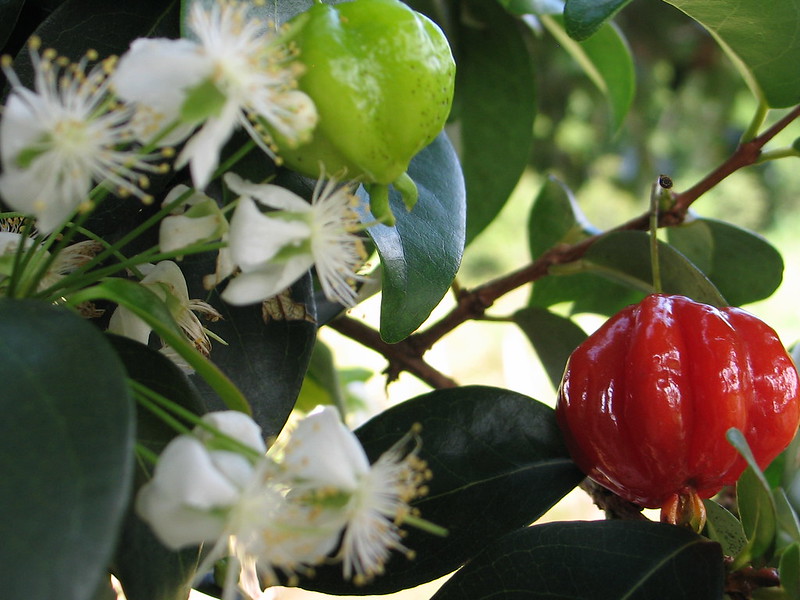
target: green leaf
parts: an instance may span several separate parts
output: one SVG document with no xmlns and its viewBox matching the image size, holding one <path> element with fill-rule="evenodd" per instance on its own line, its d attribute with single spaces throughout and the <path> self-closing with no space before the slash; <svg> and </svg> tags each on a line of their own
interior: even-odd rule
<svg viewBox="0 0 800 600">
<path fill-rule="evenodd" d="M 467 191 L 467 241 L 472 241 L 499 213 L 517 184 L 528 162 L 533 138 L 533 122 L 536 110 L 536 102 L 533 60 L 525 42 L 519 23 L 498 4 L 484 0 L 469 0 L 462 4 L 463 18 L 458 21 L 457 72 L 455 108 L 460 132 L 460 151 Z"/>
<path fill-rule="evenodd" d="M 638 231 L 622 231 L 607 235 L 591 246 L 584 256 L 575 266 L 576 270 L 593 272 L 646 293 L 653 293 L 649 246 L 650 242 L 648 233 Z M 684 256 L 669 245 L 659 242 L 659 256 L 663 293 L 685 295 L 697 301 L 717 306 L 724 306 L 728 304 L 711 282 Z"/>
<path fill-rule="evenodd" d="M 432 600 L 486 600 L 498 598 L 593 600 L 650 600 L 658 598 L 673 600 L 721 600 L 723 596 L 724 570 L 720 546 L 679 527 L 647 521 L 597 521 L 552 523 L 526 528 L 499 539 L 445 583 Z"/>
<path fill-rule="evenodd" d="M 519 326 L 528 338 L 536 351 L 543 365 L 554 388 L 558 388 L 569 356 L 588 336 L 574 321 L 538 307 L 528 307 L 516 312 L 513 317 L 514 322 Z"/>
<path fill-rule="evenodd" d="M 55 48 L 59 54 L 77 62 L 89 49 L 96 50 L 100 57 L 123 54 L 131 42 L 138 37 L 177 36 L 179 0 L 138 0 L 134 2 L 109 2 L 105 0 L 65 0 L 34 32 L 42 41 L 42 46 Z M 25 50 L 16 58 L 14 68 L 23 83 L 28 86 L 32 81 L 32 66 Z"/>
<path fill-rule="evenodd" d="M 383 275 L 380 327 L 381 337 L 391 344 L 406 338 L 423 323 L 448 290 L 460 265 L 464 246 L 465 224 L 465 193 L 461 171 L 456 154 L 445 135 L 441 133 L 433 143 L 416 155 L 407 171 L 419 188 L 419 200 L 412 211 L 407 211 L 398 193 L 392 191 L 390 199 L 392 210 L 397 219 L 395 227 L 376 225 L 367 230 L 380 255 Z M 364 219 L 371 219 L 366 211 L 367 201 L 365 193 L 360 189 Z"/>
<path fill-rule="evenodd" d="M 333 353 L 328 345 L 318 340 L 315 345 L 311 356 L 309 366 L 304 379 L 296 405 L 297 409 L 307 412 L 312 410 L 316 405 L 333 405 L 341 409 L 344 408 L 344 398 L 338 372 L 335 363 Z"/>
<path fill-rule="evenodd" d="M 769 297 L 779 287 L 783 276 L 784 264 L 780 253 L 763 237 L 725 222 L 710 219 L 698 218 L 680 226 L 667 228 L 667 235 L 670 245 L 683 254 L 707 276 L 731 305 L 738 306 Z"/>
<path fill-rule="evenodd" d="M 626 285 L 622 285 L 591 272 L 580 272 L 575 274 L 549 276 L 535 281 L 530 301 L 531 306 L 547 307 L 562 303 L 571 303 L 570 314 L 593 313 L 611 316 L 626 306 L 640 301 L 645 295 L 643 291 L 633 289 Z"/>
<path fill-rule="evenodd" d="M 606 97 L 609 102 L 613 132 L 619 129 L 632 104 L 636 89 L 636 73 L 630 48 L 621 31 L 613 23 L 603 24 L 590 38 L 577 42 L 564 31 L 563 20 L 560 16 L 541 16 L 542 22 L 565 50 L 575 59 L 595 85 Z"/>
<path fill-rule="evenodd" d="M 604 23 L 610 19 L 632 0 L 566 0 L 564 12 L 564 20 L 567 33 L 575 40 L 585 40 L 598 31 Z"/>
<path fill-rule="evenodd" d="M 682 11 L 705 27 L 728 54 L 757 98 L 774 108 L 796 105 L 800 96 L 800 72 L 795 66 L 800 63 L 800 0 L 786 0 L 767 2 L 756 2 L 748 0 L 664 0 Z"/>
<path fill-rule="evenodd" d="M 787 547 L 794 543 L 800 543 L 800 521 L 796 512 L 791 505 L 785 492 L 782 488 L 773 488 L 773 497 L 775 504 L 778 530 L 777 535 L 776 548 L 776 552 L 781 552 Z"/>
<path fill-rule="evenodd" d="M 777 517 L 775 504 L 771 490 L 752 453 L 742 432 L 732 427 L 726 434 L 727 439 L 747 461 L 748 466 L 739 478 L 736 487 L 739 514 L 748 543 L 736 556 L 730 569 L 735 570 L 760 559 L 768 560 L 774 552 L 777 532 Z"/>
<path fill-rule="evenodd" d="M 246 306 L 232 306 L 222 301 L 217 291 L 213 291 L 207 300 L 223 315 L 223 319 L 207 325 L 208 329 L 228 343 L 214 343 L 210 359 L 237 387 L 249 401 L 253 418 L 261 426 L 264 437 L 276 436 L 281 430 L 297 399 L 315 342 L 317 332 L 311 275 L 306 275 L 291 288 L 291 301 L 295 303 L 299 313 L 288 318 L 272 318 L 265 323 L 261 304 Z M 204 294 L 201 275 L 214 272 L 214 263 L 205 257 L 195 257 L 195 264 L 188 257 L 185 261 L 190 292 L 196 295 Z M 191 377 L 211 411 L 225 408 L 214 391 L 198 374 Z"/>
<path fill-rule="evenodd" d="M 785 550 L 781 556 L 779 566 L 779 570 L 781 586 L 786 593 L 786 598 L 800 598 L 800 543 L 794 543 Z"/>
<path fill-rule="evenodd" d="M 341 566 L 319 567 L 314 578 L 302 581 L 301 587 L 337 594 L 382 594 L 409 588 L 449 573 L 476 554 L 492 540 L 534 521 L 584 478 L 568 456 L 552 409 L 528 397 L 502 389 L 476 386 L 435 391 L 407 401 L 382 413 L 356 431 L 372 463 L 416 423 L 422 424 L 420 458 L 426 461 L 433 474 L 428 495 L 414 503 L 422 518 L 448 530 L 449 536 L 442 538 L 408 527 L 403 543 L 417 554 L 413 562 L 396 553 L 386 565 L 386 573 L 360 588 L 342 581 Z"/>
<path fill-rule="evenodd" d="M 4 48 L 16 25 L 25 0 L 2 0 L 0 3 L 0 49 Z"/>
<path fill-rule="evenodd" d="M 707 520 L 704 534 L 712 540 L 720 543 L 723 553 L 728 556 L 734 556 L 744 547 L 747 541 L 741 522 L 731 512 L 712 500 L 708 499 L 702 501 L 706 509 Z"/>
<path fill-rule="evenodd" d="M 108 566 L 130 495 L 133 466 L 133 409 L 123 367 L 101 332 L 93 325 L 69 311 L 37 301 L 0 299 L 0 378 L 2 382 L 0 432 L 0 505 L 3 509 L 0 524 L 0 579 L 5 600 L 58 598 L 62 600 L 85 600 L 97 590 Z"/>
<path fill-rule="evenodd" d="M 565 184 L 550 174 L 535 199 L 531 211 L 528 224 L 529 246 L 532 259 L 536 260 L 545 252 L 558 244 L 573 244 L 599 231 L 587 221 L 572 193 Z"/>
</svg>

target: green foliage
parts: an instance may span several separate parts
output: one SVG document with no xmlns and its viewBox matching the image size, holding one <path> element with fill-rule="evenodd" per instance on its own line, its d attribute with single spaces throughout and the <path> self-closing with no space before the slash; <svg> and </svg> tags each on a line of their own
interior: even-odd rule
<svg viewBox="0 0 800 600">
<path fill-rule="evenodd" d="M 800 40 L 797 36 L 797 15 L 800 10 L 800 2 L 793 0 L 766 4 L 752 3 L 745 0 L 725 0 L 711 3 L 701 0 L 666 0 L 706 27 L 731 58 L 756 96 L 770 107 L 785 107 L 795 105 L 800 94 L 800 76 L 794 67 L 800 59 Z M 753 31 L 768 32 L 770 34 L 754 36 Z"/>
<path fill-rule="evenodd" d="M 708 541 L 685 530 L 657 522 L 569 522 L 540 525 L 514 532 L 490 545 L 463 569 L 447 582 L 433 598 L 437 600 L 485 599 L 495 597 L 542 599 L 557 597 L 581 600 L 615 600 L 620 598 L 641 599 L 663 597 L 668 589 L 670 598 L 690 600 L 721 600 L 724 575 L 719 545 Z"/>
<path fill-rule="evenodd" d="M 109 563 L 130 496 L 133 471 L 134 422 L 132 404 L 121 363 L 102 334 L 91 325 L 66 309 L 51 307 L 37 301 L 0 299 L 0 379 L 3 383 L 0 437 L 5 451 L 0 454 L 3 477 L 0 481 L 0 504 L 4 508 L 0 528 L 3 541 L 0 551 L 0 578 L 3 582 L 3 596 L 11 600 L 56 597 L 72 600 L 85 600 L 100 584 L 103 570 Z"/>
<path fill-rule="evenodd" d="M 526 50 L 524 32 L 519 23 L 503 11 L 496 3 L 479 0 L 470 0 L 462 5 L 463 18 L 458 20 L 456 55 L 458 68 L 456 85 L 455 112 L 461 145 L 461 160 L 467 191 L 467 240 L 471 241 L 496 217 L 517 183 L 527 163 L 533 137 L 533 123 L 536 107 L 533 57 Z"/>
<path fill-rule="evenodd" d="M 602 25 L 611 18 L 632 0 L 565 0 L 564 18 L 567 31 L 571 37 L 577 40 L 583 40 L 595 34 Z"/>
<path fill-rule="evenodd" d="M 704 273 L 731 305 L 738 306 L 766 298 L 773 294 L 782 281 L 784 266 L 780 253 L 762 237 L 730 224 L 716 220 L 699 218 L 677 227 L 668 228 L 667 235 L 670 245 L 683 254 Z"/>
<path fill-rule="evenodd" d="M 446 293 L 459 267 L 464 246 L 465 200 L 464 184 L 456 155 L 446 136 L 442 134 L 412 160 L 408 172 L 419 190 L 419 200 L 414 211 L 407 211 L 398 193 L 392 192 L 390 199 L 397 222 L 395 226 L 374 225 L 367 230 L 381 259 L 383 282 L 380 329 L 382 338 L 389 343 L 397 342 L 408 336 L 420 326 Z M 366 203 L 361 207 L 366 211 Z"/>
<path fill-rule="evenodd" d="M 630 49 L 621 31 L 612 24 L 604 24 L 587 39 L 576 41 L 569 36 L 573 34 L 564 30 L 564 19 L 554 16 L 543 16 L 542 21 L 550 32 L 581 66 L 587 75 L 608 100 L 611 114 L 611 127 L 614 132 L 620 128 L 633 102 L 636 85 L 634 64 Z"/>
</svg>

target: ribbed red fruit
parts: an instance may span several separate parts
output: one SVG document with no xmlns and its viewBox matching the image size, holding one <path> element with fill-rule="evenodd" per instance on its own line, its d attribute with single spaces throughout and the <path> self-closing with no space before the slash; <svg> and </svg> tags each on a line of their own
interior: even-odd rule
<svg viewBox="0 0 800 600">
<path fill-rule="evenodd" d="M 559 391 L 556 413 L 575 463 L 591 478 L 629 501 L 651 508 L 674 506 L 677 498 L 707 498 L 738 479 L 747 464 L 725 438 L 729 428 L 739 428 L 744 434 L 759 465 L 765 467 L 789 444 L 798 429 L 800 406 L 797 370 L 774 331 L 758 318 L 738 308 L 716 308 L 682 296 L 654 294 L 615 315 L 571 354 Z"/>
</svg>

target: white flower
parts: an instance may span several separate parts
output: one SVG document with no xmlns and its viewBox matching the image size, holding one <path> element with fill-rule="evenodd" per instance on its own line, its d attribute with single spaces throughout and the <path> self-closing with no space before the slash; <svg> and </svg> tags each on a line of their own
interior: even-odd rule
<svg viewBox="0 0 800 600">
<path fill-rule="evenodd" d="M 41 247 L 37 248 L 36 252 L 26 263 L 22 274 L 17 273 L 17 291 L 42 291 L 58 283 L 61 278 L 90 261 L 102 248 L 101 244 L 93 240 L 85 240 L 67 246 L 60 250 L 56 257 L 34 285 L 33 279 L 50 256 L 50 252 Z M 14 258 L 21 245 L 27 250 L 35 243 L 33 238 L 19 233 L 17 224 L 9 225 L 6 219 L 0 219 L 0 291 L 8 282 L 8 278 L 14 274 L 14 269 L 19 267 Z M 92 314 L 91 310 L 86 314 Z"/>
<path fill-rule="evenodd" d="M 172 261 L 162 261 L 155 265 L 143 265 L 138 268 L 146 273 L 140 283 L 155 292 L 166 304 L 176 322 L 199 351 L 206 355 L 210 354 L 211 344 L 208 336 L 195 312 L 199 312 L 212 320 L 222 319 L 222 315 L 206 302 L 190 299 L 185 279 L 178 265 Z M 108 330 L 141 342 L 147 344 L 152 330 L 149 325 L 125 307 L 120 306 L 116 308 L 110 319 Z"/>
<path fill-rule="evenodd" d="M 336 181 L 318 182 L 310 204 L 285 188 L 268 184 L 252 184 L 229 172 L 224 178 L 228 187 L 240 195 L 239 203 L 231 220 L 229 235 L 230 258 L 242 271 L 229 282 L 222 295 L 223 300 L 232 304 L 250 304 L 275 296 L 290 286 L 314 266 L 326 298 L 352 307 L 357 299 L 353 283 L 362 278 L 355 272 L 365 259 L 363 244 L 356 233 L 361 227 L 353 207 L 355 200 L 347 187 L 337 187 Z M 264 214 L 260 210 L 258 204 L 278 211 Z"/>
<path fill-rule="evenodd" d="M 228 223 L 216 202 L 205 194 L 192 190 L 183 184 L 172 189 L 163 202 L 163 206 L 167 206 L 183 198 L 179 205 L 174 208 L 169 216 L 162 219 L 159 231 L 159 245 L 162 252 L 168 252 L 185 248 L 191 245 L 222 238 L 226 235 L 228 228 Z"/>
<path fill-rule="evenodd" d="M 408 448 L 415 436 L 413 432 L 405 436 L 371 465 L 358 439 L 341 421 L 336 410 L 330 406 L 316 410 L 298 424 L 286 445 L 281 463 L 286 477 L 292 478 L 293 494 L 292 501 L 315 506 L 331 520 L 342 519 L 344 528 L 339 555 L 343 562 L 343 576 L 362 584 L 381 572 L 393 549 L 410 554 L 402 542 L 402 534 L 399 526 L 412 511 L 408 503 L 426 492 L 424 484 L 430 475 L 424 462 L 417 457 L 418 445 Z"/>
<path fill-rule="evenodd" d="M 139 490 L 136 500 L 136 511 L 151 528 L 164 545 L 174 550 L 187 546 L 217 541 L 225 530 L 229 511 L 239 500 L 243 491 L 250 482 L 255 471 L 254 461 L 236 451 L 208 448 L 212 438 L 207 431 L 198 426 L 192 435 L 180 435 L 173 439 L 162 452 L 151 480 Z M 202 420 L 251 449 L 254 455 L 263 455 L 266 449 L 260 435 L 260 428 L 246 415 L 233 410 L 206 414 Z"/>
<path fill-rule="evenodd" d="M 310 575 L 312 566 L 328 561 L 338 546 L 345 577 L 360 583 L 381 572 L 393 549 L 409 553 L 402 543 L 399 526 L 410 513 L 409 502 L 424 492 L 423 482 L 429 477 L 425 464 L 416 457 L 417 446 L 408 448 L 415 434 L 406 435 L 371 467 L 357 438 L 341 423 L 335 410 L 329 407 L 314 412 L 299 423 L 285 443 L 277 443 L 266 455 L 258 426 L 245 414 L 229 411 L 205 415 L 202 420 L 239 443 L 234 445 L 199 426 L 189 435 L 178 436 L 163 451 L 151 481 L 141 488 L 136 500 L 136 510 L 165 545 L 173 549 L 207 542 L 214 544 L 197 571 L 200 577 L 221 557 L 234 556 L 241 568 L 229 568 L 224 586 L 223 600 L 232 600 L 237 587 L 251 598 L 261 597 L 262 586 L 278 583 L 278 571 L 292 582 L 296 573 Z"/>
<path fill-rule="evenodd" d="M 2 68 L 12 87 L 0 124 L 0 154 L 3 170 L 0 180 L 0 192 L 9 206 L 23 213 L 36 216 L 39 232 L 46 234 L 55 231 L 81 206 L 91 206 L 87 197 L 93 182 L 102 183 L 120 194 L 131 194 L 145 201 L 151 198 L 141 190 L 148 184 L 143 172 L 161 172 L 167 167 L 148 163 L 154 156 L 143 156 L 130 147 L 133 137 L 128 126 L 132 113 L 131 108 L 109 101 L 107 78 L 114 62 L 107 59 L 86 72 L 88 62 L 97 58 L 91 52 L 77 64 L 65 65 L 50 49 L 38 55 L 38 40 L 29 47 L 34 70 L 34 91 L 23 87 L 7 60 L 3 59 Z"/>
<path fill-rule="evenodd" d="M 274 156 L 265 125 L 280 134 L 290 144 L 299 144 L 307 139 L 318 121 L 315 106 L 306 94 L 295 89 L 301 67 L 276 35 L 268 34 L 268 24 L 248 16 L 249 5 L 232 1 L 219 1 L 206 10 L 201 2 L 193 2 L 188 21 L 189 29 L 196 40 L 137 40 L 122 58 L 114 78 L 115 88 L 119 96 L 140 106 L 139 131 L 147 139 L 170 123 L 180 123 L 183 127 L 205 122 L 186 144 L 176 162 L 177 168 L 190 163 L 194 186 L 201 189 L 206 186 L 218 163 L 219 151 L 237 126 L 244 127 L 256 143 L 269 155 Z M 179 136 L 172 132 L 170 142 Z"/>
</svg>

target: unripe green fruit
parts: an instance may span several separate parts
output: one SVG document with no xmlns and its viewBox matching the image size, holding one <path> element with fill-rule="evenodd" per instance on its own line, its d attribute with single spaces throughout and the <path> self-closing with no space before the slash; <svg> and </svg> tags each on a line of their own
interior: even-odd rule
<svg viewBox="0 0 800 600">
<path fill-rule="evenodd" d="M 290 22 L 289 39 L 299 52 L 299 60 L 305 69 L 299 80 L 299 88 L 313 99 L 320 119 L 310 141 L 297 147 L 286 147 L 276 135 L 279 154 L 287 167 L 313 177 L 336 175 L 384 186 L 402 178 L 412 157 L 431 142 L 443 128 L 452 105 L 455 65 L 446 37 L 434 23 L 398 0 L 355 0 L 334 5 L 316 4 Z"/>
</svg>

